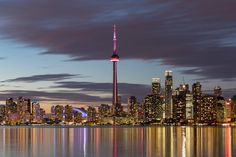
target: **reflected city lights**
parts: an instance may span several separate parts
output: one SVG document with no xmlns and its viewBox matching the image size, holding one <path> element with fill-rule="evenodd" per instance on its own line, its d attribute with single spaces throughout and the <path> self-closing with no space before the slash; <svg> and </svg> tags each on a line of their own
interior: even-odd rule
<svg viewBox="0 0 236 157">
<path fill-rule="evenodd" d="M 234 146 L 236 142 L 235 135 L 235 128 L 229 127 L 176 127 L 170 126 L 168 127 L 103 127 L 95 128 L 91 127 L 79 128 L 19 128 L 15 127 L 7 128 L 0 128 L 0 136 L 2 140 L 0 142 L 0 156 L 10 156 L 25 157 L 32 156 L 36 157 L 47 156 L 52 156 L 56 157 L 61 156 L 65 157 L 70 156 L 75 157 L 79 156 L 88 157 L 92 156 L 96 157 L 103 156 L 111 156 L 115 157 L 120 156 L 137 156 L 141 157 L 152 156 L 189 157 L 208 156 L 221 157 L 223 156 L 228 157 L 232 157 L 236 155 L 236 150 Z"/>
</svg>

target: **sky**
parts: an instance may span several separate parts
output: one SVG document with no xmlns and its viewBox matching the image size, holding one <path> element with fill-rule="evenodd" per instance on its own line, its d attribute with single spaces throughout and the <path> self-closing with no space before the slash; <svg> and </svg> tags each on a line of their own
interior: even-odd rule
<svg viewBox="0 0 236 157">
<path fill-rule="evenodd" d="M 60 0 L 0 0 L 0 100 L 3 104 L 6 98 L 22 96 L 30 98 L 35 101 L 39 101 L 44 105 L 58 104 L 89 105 L 97 105 L 103 103 L 111 103 L 112 91 L 112 64 L 109 59 L 112 54 L 113 23 L 117 24 L 117 36 L 118 52 L 121 60 L 118 64 L 118 71 L 119 93 L 122 97 L 122 101 L 126 104 L 128 95 L 136 95 L 141 102 L 143 97 L 151 92 L 151 78 L 156 77 L 161 78 L 162 87 L 164 87 L 164 70 L 173 70 L 174 88 L 183 82 L 191 84 L 199 80 L 202 84 L 204 91 L 211 93 L 214 87 L 218 85 L 222 87 L 224 96 L 230 97 L 236 93 L 236 61 L 236 0 L 230 0 L 225 1 L 219 0 L 178 1 L 158 0 L 121 0 L 117 1 L 103 0 L 91 0 L 87 1 L 77 0 L 66 1 Z"/>
</svg>

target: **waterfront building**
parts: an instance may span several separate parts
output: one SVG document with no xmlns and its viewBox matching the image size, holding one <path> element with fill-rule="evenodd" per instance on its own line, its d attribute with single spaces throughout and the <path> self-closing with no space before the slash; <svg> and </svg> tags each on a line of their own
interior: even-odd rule
<svg viewBox="0 0 236 157">
<path fill-rule="evenodd" d="M 40 121 L 43 122 L 46 115 L 46 113 L 44 109 L 42 108 L 40 108 Z"/>
<path fill-rule="evenodd" d="M 31 109 L 32 111 L 31 106 L 31 100 L 26 98 L 20 97 L 18 97 L 17 102 L 17 112 L 21 121 L 21 123 L 23 123 L 30 122 L 31 120 L 31 111 L 32 113 Z"/>
<path fill-rule="evenodd" d="M 8 115 L 12 113 L 17 113 L 17 105 L 14 101 L 13 98 L 8 98 L 6 101 L 6 111 L 7 115 Z"/>
<path fill-rule="evenodd" d="M 165 71 L 165 111 L 164 109 L 165 114 L 165 118 L 168 119 L 172 118 L 173 112 L 173 103 L 172 96 L 173 80 L 172 71 Z"/>
<path fill-rule="evenodd" d="M 6 123 L 11 125 L 15 125 L 19 123 L 20 121 L 19 114 L 17 112 L 17 105 L 14 101 L 13 98 L 8 98 L 6 101 Z"/>
<path fill-rule="evenodd" d="M 111 107 L 107 104 L 101 104 L 98 108 L 99 117 L 101 118 L 106 117 L 108 117 L 111 113 Z"/>
<path fill-rule="evenodd" d="M 32 122 L 35 123 L 40 123 L 41 122 L 40 115 L 40 104 L 37 102 L 33 102 L 32 105 Z"/>
<path fill-rule="evenodd" d="M 59 122 L 63 121 L 64 117 L 63 118 L 64 108 L 62 105 L 56 105 L 54 108 L 55 121 L 58 122 Z"/>
<path fill-rule="evenodd" d="M 6 106 L 4 105 L 0 105 L 0 122 L 1 122 L 5 121 L 6 111 Z"/>
<path fill-rule="evenodd" d="M 193 95 L 191 94 L 186 94 L 186 119 L 188 123 L 193 123 L 194 121 L 194 119 L 193 114 L 194 116 L 193 109 Z"/>
<path fill-rule="evenodd" d="M 96 109 L 93 107 L 89 106 L 87 110 L 87 122 L 95 123 L 97 119 L 96 114 Z"/>
<path fill-rule="evenodd" d="M 195 122 L 199 122 L 201 118 L 201 113 L 202 115 L 201 111 L 202 111 L 201 109 L 203 108 L 202 103 L 202 94 L 201 87 L 202 87 L 200 83 L 201 82 L 197 82 L 193 84 L 192 87 L 193 102 L 194 116 L 194 120 Z"/>
<path fill-rule="evenodd" d="M 66 105 L 64 108 L 64 118 L 66 122 L 73 122 L 73 107 L 69 105 Z"/>
<path fill-rule="evenodd" d="M 144 100 L 143 107 L 144 117 L 144 121 L 147 122 L 161 122 L 163 118 L 163 97 L 161 97 L 157 95 L 154 95 L 150 94 L 152 95 L 147 95 Z"/>
<path fill-rule="evenodd" d="M 117 102 L 115 108 L 115 114 L 114 115 L 118 117 L 120 117 L 124 115 L 123 108 L 121 100 L 121 96 L 118 96 L 117 98 Z"/>
<path fill-rule="evenodd" d="M 130 96 L 128 99 L 128 113 L 130 117 L 134 118 L 138 118 L 138 110 L 139 106 L 138 105 L 137 98 L 134 96 Z"/>
<path fill-rule="evenodd" d="M 230 100 L 226 100 L 228 101 L 225 101 L 224 108 L 224 122 L 229 123 L 227 122 L 231 122 L 232 114 L 232 109 L 233 105 Z"/>
<path fill-rule="evenodd" d="M 205 123 L 209 124 L 216 123 L 217 116 L 216 111 L 216 102 L 217 102 L 216 98 L 212 95 L 204 95 L 202 98 L 202 104 L 200 110 L 201 110 L 200 121 L 201 123 Z"/>
<path fill-rule="evenodd" d="M 216 101 L 216 121 L 219 123 L 223 123 L 224 121 L 224 109 L 225 101 L 224 97 L 215 95 Z"/>
<path fill-rule="evenodd" d="M 152 78 L 152 94 L 147 95 L 144 100 L 143 105 L 143 113 L 144 121 L 147 122 L 161 122 L 163 119 L 163 104 L 164 100 L 163 97 L 160 96 L 161 87 L 160 82 L 160 78 Z"/>
<path fill-rule="evenodd" d="M 175 91 L 173 95 L 173 119 L 176 124 L 181 124 L 186 123 L 186 95 L 190 93 L 189 89 L 189 85 L 187 84 L 181 84 L 180 87 L 178 87 Z M 191 107 L 187 108 L 190 109 L 190 108 Z M 187 111 L 189 111 L 188 109 Z"/>
<path fill-rule="evenodd" d="M 152 94 L 155 95 L 160 96 L 161 89 L 160 78 L 152 78 Z"/>
<path fill-rule="evenodd" d="M 74 123 L 82 123 L 83 117 L 82 118 L 82 113 L 77 111 L 74 111 Z"/>
</svg>

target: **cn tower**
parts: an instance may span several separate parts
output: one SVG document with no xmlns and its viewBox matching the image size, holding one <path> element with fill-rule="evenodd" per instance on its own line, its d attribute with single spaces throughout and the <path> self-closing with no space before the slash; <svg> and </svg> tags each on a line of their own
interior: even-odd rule
<svg viewBox="0 0 236 157">
<path fill-rule="evenodd" d="M 117 78 L 117 62 L 119 61 L 119 57 L 117 52 L 116 37 L 116 26 L 114 23 L 113 34 L 113 55 L 111 56 L 111 60 L 113 64 L 113 97 L 112 102 L 113 114 L 116 114 L 116 108 L 118 96 Z"/>
</svg>

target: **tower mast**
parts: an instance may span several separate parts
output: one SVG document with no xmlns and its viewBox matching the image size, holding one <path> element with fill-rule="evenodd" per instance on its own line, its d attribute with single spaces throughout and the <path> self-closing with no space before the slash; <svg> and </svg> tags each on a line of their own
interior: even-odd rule
<svg viewBox="0 0 236 157">
<path fill-rule="evenodd" d="M 119 57 L 117 51 L 116 35 L 116 26 L 114 23 L 113 30 L 113 53 L 111 57 L 111 61 L 113 62 L 113 96 L 112 103 L 113 113 L 115 116 L 116 112 L 116 106 L 118 102 L 117 103 L 118 95 L 117 79 L 117 62 L 119 61 Z"/>
</svg>

